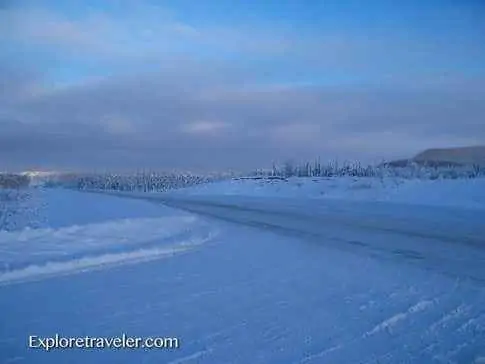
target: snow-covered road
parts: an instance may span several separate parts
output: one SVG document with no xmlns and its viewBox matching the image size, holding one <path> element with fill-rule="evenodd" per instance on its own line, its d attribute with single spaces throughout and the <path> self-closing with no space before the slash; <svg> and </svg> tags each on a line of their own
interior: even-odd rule
<svg viewBox="0 0 485 364">
<path fill-rule="evenodd" d="M 483 210 L 350 201 L 326 201 L 238 196 L 131 195 L 132 199 L 59 190 L 44 191 L 43 197 L 49 207 L 48 227 L 0 233 L 0 259 L 12 268 L 0 274 L 0 363 L 392 363 L 483 363 L 485 359 L 485 248 L 483 244 L 485 215 Z M 176 350 L 53 350 L 48 353 L 26 348 L 28 335 L 50 336 L 56 333 L 68 336 L 117 336 L 123 333 L 133 336 L 178 336 L 182 346 Z M 77 206 L 72 212 L 64 206 Z"/>
<path fill-rule="evenodd" d="M 370 255 L 384 259 L 391 259 L 399 263 L 405 262 L 419 265 L 423 268 L 436 270 L 457 278 L 467 278 L 485 286 L 485 210 L 429 206 L 406 205 L 386 202 L 333 200 L 317 201 L 309 199 L 265 198 L 242 196 L 192 196 L 188 197 L 170 196 L 159 199 L 166 205 L 201 215 L 213 217 L 235 223 L 273 231 L 280 234 L 294 236 L 333 248 L 344 250 L 357 254 Z"/>
</svg>

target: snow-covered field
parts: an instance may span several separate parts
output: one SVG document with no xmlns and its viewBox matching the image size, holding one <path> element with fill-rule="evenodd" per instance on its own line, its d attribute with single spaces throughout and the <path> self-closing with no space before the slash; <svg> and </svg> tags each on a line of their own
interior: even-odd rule
<svg viewBox="0 0 485 364">
<path fill-rule="evenodd" d="M 0 362 L 7 363 L 485 363 L 485 180 L 416 181 L 342 178 L 291 179 L 287 181 L 237 180 L 214 183 L 166 193 L 112 195 L 57 189 L 32 191 L 32 201 L 42 209 L 35 226 L 0 231 Z M 180 338 L 179 349 L 70 349 L 45 351 L 27 348 L 28 335 L 53 336 L 57 333 L 63 336 L 156 336 Z"/>
</svg>

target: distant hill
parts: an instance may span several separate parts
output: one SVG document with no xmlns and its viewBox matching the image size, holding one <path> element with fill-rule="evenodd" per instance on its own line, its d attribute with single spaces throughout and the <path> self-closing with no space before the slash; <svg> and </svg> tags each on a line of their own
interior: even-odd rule
<svg viewBox="0 0 485 364">
<path fill-rule="evenodd" d="M 396 160 L 384 163 L 384 165 L 395 167 L 404 167 L 410 164 L 426 165 L 432 167 L 442 167 L 457 166 L 476 165 L 485 166 L 485 146 L 476 146 L 472 147 L 448 148 L 442 148 L 428 149 L 411 158 Z"/>
<path fill-rule="evenodd" d="M 429 149 L 422 152 L 415 156 L 412 160 L 419 163 L 443 163 L 465 165 L 477 164 L 485 167 L 485 146 L 475 146 L 473 147 L 449 148 L 433 149 Z"/>
</svg>

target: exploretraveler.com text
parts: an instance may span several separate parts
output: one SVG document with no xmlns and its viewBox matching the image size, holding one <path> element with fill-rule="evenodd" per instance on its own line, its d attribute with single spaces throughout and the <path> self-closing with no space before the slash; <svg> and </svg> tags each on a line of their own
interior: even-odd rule
<svg viewBox="0 0 485 364">
<path fill-rule="evenodd" d="M 47 351 L 55 349 L 71 349 L 75 348 L 88 349 L 177 349 L 180 345 L 180 339 L 173 337 L 132 337 L 125 334 L 114 337 L 95 337 L 91 336 L 77 337 L 66 337 L 56 334 L 51 337 L 43 337 L 35 335 L 30 335 L 28 339 L 28 347 Z"/>
</svg>

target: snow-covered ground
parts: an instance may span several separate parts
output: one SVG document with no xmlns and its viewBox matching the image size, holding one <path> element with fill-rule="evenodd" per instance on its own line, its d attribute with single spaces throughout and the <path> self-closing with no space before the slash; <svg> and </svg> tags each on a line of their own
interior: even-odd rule
<svg viewBox="0 0 485 364">
<path fill-rule="evenodd" d="M 264 179 L 236 179 L 199 185 L 180 190 L 175 190 L 171 193 L 194 196 L 209 195 L 265 197 L 283 197 L 305 199 L 339 199 L 365 201 L 386 201 L 417 205 L 454 206 L 460 207 L 485 209 L 485 178 L 465 179 L 444 179 L 430 180 L 395 178 L 347 177 L 340 177 L 328 178 L 324 177 L 302 178 L 293 177 L 284 180 L 276 179 L 272 180 Z"/>
<path fill-rule="evenodd" d="M 122 197 L 57 189 L 34 191 L 42 202 L 42 224 L 33 228 L 0 232 L 0 362 L 5 363 L 479 363 L 485 362 L 485 196 L 483 180 L 431 181 L 387 181 L 342 179 L 293 179 L 275 182 L 246 180 L 220 182 L 164 194 L 126 194 Z M 45 351 L 27 348 L 28 335 L 53 336 L 57 333 L 64 336 L 152 336 L 179 337 L 181 345 L 178 349 L 125 350 L 75 349 Z"/>
</svg>

